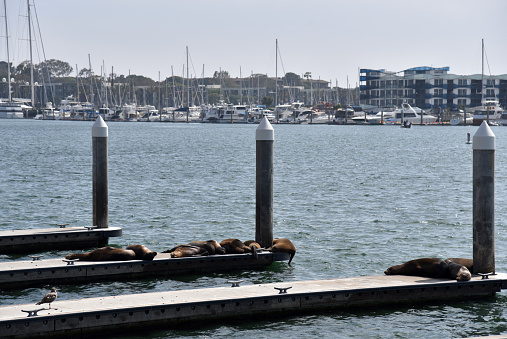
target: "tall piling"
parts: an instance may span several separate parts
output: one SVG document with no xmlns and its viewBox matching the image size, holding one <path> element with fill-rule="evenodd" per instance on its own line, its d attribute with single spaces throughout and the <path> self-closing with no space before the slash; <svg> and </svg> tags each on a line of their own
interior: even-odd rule
<svg viewBox="0 0 507 339">
<path fill-rule="evenodd" d="M 93 160 L 92 171 L 93 199 L 93 225 L 99 228 L 108 228 L 108 146 L 108 127 L 100 115 L 92 127 Z"/>
<path fill-rule="evenodd" d="M 255 241 L 263 247 L 268 247 L 272 246 L 273 238 L 273 160 L 274 138 L 274 130 L 267 118 L 265 116 L 256 130 L 256 228 Z"/>
<path fill-rule="evenodd" d="M 487 123 L 484 121 L 478 129 L 473 138 L 473 273 L 495 273 L 494 236 L 494 169 L 495 147 L 495 136 Z"/>
</svg>

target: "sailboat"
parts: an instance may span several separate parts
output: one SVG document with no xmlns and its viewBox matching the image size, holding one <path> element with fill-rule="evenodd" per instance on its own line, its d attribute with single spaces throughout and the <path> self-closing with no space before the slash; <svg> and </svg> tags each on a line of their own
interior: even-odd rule
<svg viewBox="0 0 507 339">
<path fill-rule="evenodd" d="M 4 119 L 9 118 L 13 119 L 18 118 L 24 118 L 23 110 L 21 102 L 15 102 L 12 100 L 11 71 L 10 67 L 9 44 L 8 26 L 7 19 L 7 11 L 6 0 L 4 0 L 5 27 L 6 33 L 6 41 L 7 63 L 7 79 L 2 79 L 4 83 L 7 81 L 8 87 L 8 100 L 0 99 L 0 118 Z"/>
<path fill-rule="evenodd" d="M 481 106 L 474 110 L 473 119 L 473 126 L 480 126 L 485 119 L 489 125 L 498 125 L 496 120 L 500 119 L 504 111 L 500 106 L 498 100 L 490 98 L 486 98 L 484 94 L 486 86 L 484 80 L 484 40 L 482 40 L 482 69 L 481 92 Z"/>
</svg>

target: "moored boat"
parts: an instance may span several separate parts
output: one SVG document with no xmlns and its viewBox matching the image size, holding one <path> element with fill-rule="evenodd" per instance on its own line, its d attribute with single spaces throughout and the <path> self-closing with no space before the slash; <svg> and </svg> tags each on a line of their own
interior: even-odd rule
<svg viewBox="0 0 507 339">
<path fill-rule="evenodd" d="M 409 103 L 403 103 L 401 108 L 396 109 L 393 113 L 395 114 L 390 120 L 391 123 L 398 124 L 402 124 L 406 121 L 413 124 L 433 124 L 439 119 L 435 116 L 428 114 L 421 109 L 416 107 L 412 107 Z"/>
<path fill-rule="evenodd" d="M 496 124 L 496 120 L 500 119 L 500 118 L 504 112 L 500 106 L 497 100 L 488 99 L 484 101 L 482 106 L 476 107 L 473 111 L 473 126 L 480 126 L 484 120 L 488 121 L 491 124 Z"/>
<path fill-rule="evenodd" d="M 23 112 L 22 103 L 13 101 L 0 101 L 0 118 L 3 119 L 22 119 L 24 116 Z"/>
<path fill-rule="evenodd" d="M 473 115 L 470 113 L 461 112 L 459 113 L 455 116 L 449 121 L 450 125 L 456 126 L 463 125 L 472 125 L 473 121 Z"/>
</svg>

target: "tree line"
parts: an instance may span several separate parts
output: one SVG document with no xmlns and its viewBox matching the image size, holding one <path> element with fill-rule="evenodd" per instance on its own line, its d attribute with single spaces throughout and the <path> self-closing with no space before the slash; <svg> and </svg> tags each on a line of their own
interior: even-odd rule
<svg viewBox="0 0 507 339">
<path fill-rule="evenodd" d="M 52 59 L 34 65 L 34 80 L 39 86 L 36 102 L 40 106 L 49 101 L 57 104 L 67 96 L 74 95 L 78 101 L 93 101 L 98 105 L 104 104 L 104 85 L 109 92 L 110 104 L 116 104 L 134 100 L 139 104 L 150 104 L 158 107 L 173 106 L 200 105 L 206 103 L 214 104 L 221 100 L 232 103 L 273 105 L 275 88 L 279 95 L 278 102 L 302 101 L 314 104 L 328 101 L 333 104 L 344 103 L 357 96 L 357 89 L 330 88 L 328 82 L 324 81 L 305 79 L 290 71 L 276 81 L 265 74 L 253 74 L 246 78 L 232 78 L 226 70 L 215 71 L 212 77 L 199 78 L 195 77 L 186 78 L 179 76 L 171 76 L 159 82 L 142 75 L 119 75 L 112 72 L 106 75 L 93 74 L 89 68 L 84 68 L 78 71 L 76 76 L 71 75 L 75 70 L 68 62 Z M 16 66 L 11 63 L 11 76 L 14 80 L 14 97 L 31 97 L 25 93 L 29 90 L 26 84 L 30 82 L 31 66 L 29 61 L 25 61 Z M 3 61 L 0 65 L 0 77 L 4 83 L 7 77 L 7 63 Z M 7 97 L 7 86 L 0 86 L 0 97 Z"/>
</svg>

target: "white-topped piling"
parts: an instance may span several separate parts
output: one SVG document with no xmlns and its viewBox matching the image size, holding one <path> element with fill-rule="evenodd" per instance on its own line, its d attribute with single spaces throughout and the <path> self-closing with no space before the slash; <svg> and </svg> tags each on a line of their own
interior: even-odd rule
<svg viewBox="0 0 507 339">
<path fill-rule="evenodd" d="M 473 138 L 473 274 L 495 272 L 494 219 L 494 164 L 496 143 L 494 134 L 485 120 L 478 129 Z"/>
<path fill-rule="evenodd" d="M 93 199 L 93 225 L 99 228 L 108 228 L 108 127 L 100 115 L 92 127 L 93 161 L 92 171 Z"/>
<path fill-rule="evenodd" d="M 264 117 L 256 130 L 256 228 L 255 241 L 263 247 L 268 247 L 272 246 L 273 238 L 273 160 L 274 138 L 274 130 L 267 118 Z"/>
</svg>

